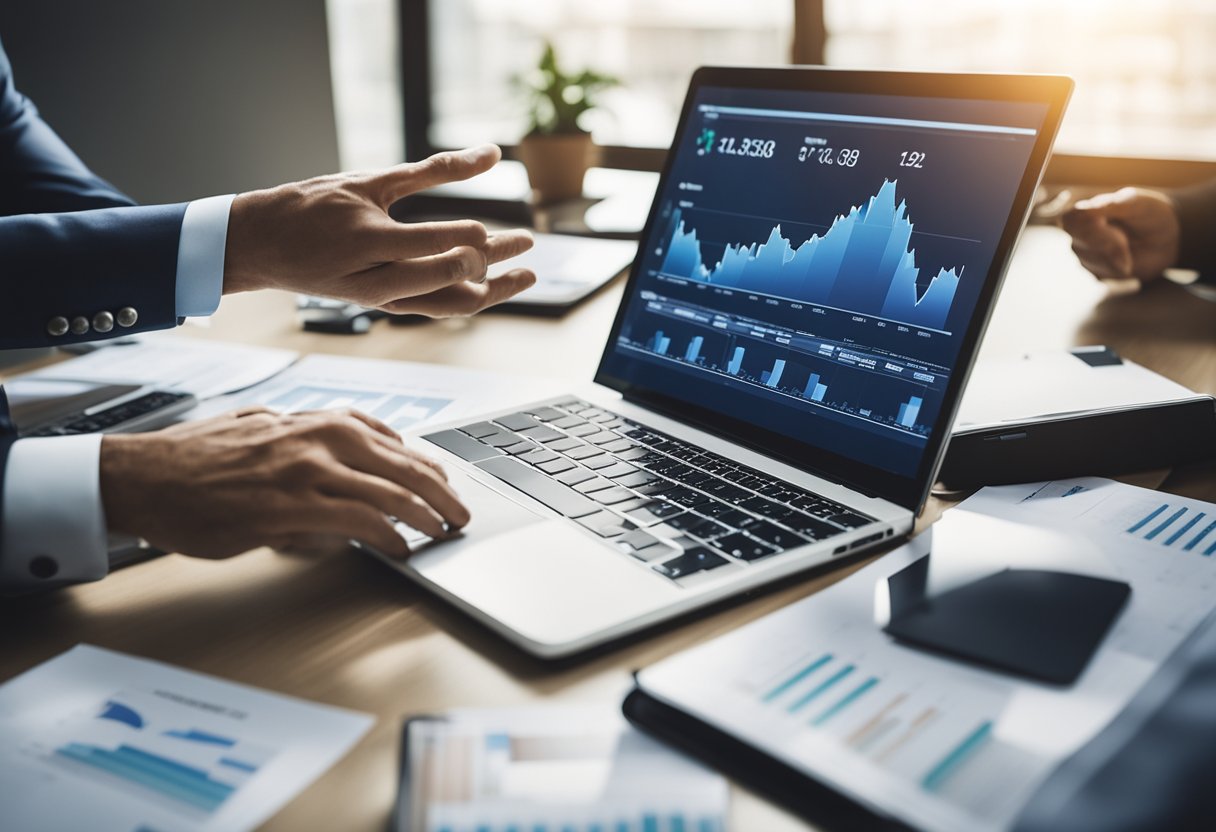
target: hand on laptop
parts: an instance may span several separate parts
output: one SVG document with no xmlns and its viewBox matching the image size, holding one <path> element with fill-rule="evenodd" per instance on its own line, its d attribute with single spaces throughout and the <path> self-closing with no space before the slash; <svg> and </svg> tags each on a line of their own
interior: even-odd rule
<svg viewBox="0 0 1216 832">
<path fill-rule="evenodd" d="M 389 206 L 404 196 L 445 183 L 470 178 L 491 169 L 502 157 L 498 147 L 487 145 L 467 150 L 441 153 L 417 163 L 407 163 L 379 171 L 330 175 L 238 195 L 231 206 L 225 262 L 224 293 L 273 288 L 334 298 L 399 314 L 411 313 L 435 317 L 469 315 L 507 299 L 535 283 L 533 272 L 518 268 L 487 280 L 488 267 L 529 250 L 533 238 L 525 229 L 489 234 L 481 223 L 470 220 L 400 224 L 388 215 Z"/>
<path fill-rule="evenodd" d="M 1150 280 L 1160 277 L 1165 270 L 1176 264 L 1179 255 L 1180 225 L 1174 205 L 1164 193 L 1131 187 L 1080 201 L 1062 217 L 1062 226 L 1073 238 L 1072 247 L 1083 265 L 1101 280 L 1128 279 Z"/>
<path fill-rule="evenodd" d="M 249 408 L 235 413 L 143 434 L 104 436 L 100 459 L 100 486 L 109 530 L 140 536 L 159 549 L 205 558 L 227 558 L 263 544 L 283 548 L 320 539 L 357 539 L 393 556 L 405 556 L 409 549 L 386 517 L 391 514 L 431 537 L 445 537 L 445 526 L 456 529 L 468 523 L 470 514 L 450 488 L 438 464 L 405 447 L 396 433 L 379 421 L 355 411 L 278 414 L 264 408 Z"/>
</svg>

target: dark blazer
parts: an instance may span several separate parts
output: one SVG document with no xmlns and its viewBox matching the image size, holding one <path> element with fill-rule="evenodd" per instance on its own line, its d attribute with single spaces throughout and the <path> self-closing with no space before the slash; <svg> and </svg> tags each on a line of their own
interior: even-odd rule
<svg viewBox="0 0 1216 832">
<path fill-rule="evenodd" d="M 186 204 L 139 207 L 132 200 L 92 173 L 39 116 L 33 104 L 16 91 L 9 61 L 0 44 L 0 293 L 0 349 L 58 346 L 147 330 L 170 328 L 177 324 L 175 303 L 177 248 Z M 15 438 L 7 417 L 7 407 L 0 401 L 0 491 L 3 487 L 8 450 Z M 138 319 L 128 327 L 116 325 L 100 333 L 92 322 L 101 312 L 117 317 L 122 310 L 134 310 Z M 147 141 L 147 136 L 131 136 L 132 142 Z M 53 335 L 66 323 L 68 331 Z"/>
</svg>

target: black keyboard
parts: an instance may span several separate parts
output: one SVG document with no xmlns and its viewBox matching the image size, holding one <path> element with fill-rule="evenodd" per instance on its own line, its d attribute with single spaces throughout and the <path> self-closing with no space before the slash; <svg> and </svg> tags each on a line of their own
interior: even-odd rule
<svg viewBox="0 0 1216 832">
<path fill-rule="evenodd" d="M 648 563 L 656 573 L 675 580 L 733 563 L 750 563 L 814 541 L 821 541 L 876 521 L 835 502 L 578 399 L 567 400 L 423 436 L 428 440 L 580 524 L 632 556 Z"/>
<path fill-rule="evenodd" d="M 74 416 L 67 420 L 48 425 L 43 425 L 21 434 L 32 437 L 61 436 L 104 432 L 168 407 L 193 399 L 192 394 L 163 391 L 153 391 L 115 406 L 87 415 Z"/>
</svg>

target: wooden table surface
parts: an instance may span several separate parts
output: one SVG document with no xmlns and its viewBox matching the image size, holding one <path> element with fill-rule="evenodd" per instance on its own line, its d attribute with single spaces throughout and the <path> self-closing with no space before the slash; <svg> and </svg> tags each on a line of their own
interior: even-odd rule
<svg viewBox="0 0 1216 832">
<path fill-rule="evenodd" d="M 462 706 L 503 706 L 549 701 L 617 704 L 629 683 L 631 671 L 727 631 L 829 585 L 863 564 L 819 573 L 585 660 L 552 667 L 532 660 L 371 559 L 352 552 L 315 560 L 260 549 L 228 561 L 214 562 L 167 556 L 118 571 L 102 582 L 0 604 L 0 631 L 4 632 L 0 680 L 6 680 L 82 641 L 291 695 L 375 714 L 376 726 L 347 756 L 269 821 L 265 829 L 383 830 L 395 794 L 399 727 L 404 717 Z M 1023 237 L 982 351 L 983 357 L 1011 357 L 1027 351 L 1105 342 L 1121 354 L 1198 391 L 1216 394 L 1216 305 L 1171 282 L 1136 292 L 1107 290 L 1076 265 L 1061 231 L 1034 227 Z M 590 379 L 620 296 L 620 281 L 562 319 L 546 320 L 493 312 L 473 319 L 393 326 L 381 321 L 368 336 L 321 335 L 299 331 L 290 296 L 271 294 L 227 298 L 208 328 L 185 327 L 180 336 L 223 339 L 313 352 L 446 363 L 493 370 L 534 372 L 580 380 Z M 808 828 L 801 821 L 738 787 L 731 812 L 734 829 L 776 831 Z M 1216 501 L 1216 464 L 1204 463 L 1137 478 L 1187 496 Z M 921 523 L 937 516 L 945 504 L 934 499 Z"/>
</svg>

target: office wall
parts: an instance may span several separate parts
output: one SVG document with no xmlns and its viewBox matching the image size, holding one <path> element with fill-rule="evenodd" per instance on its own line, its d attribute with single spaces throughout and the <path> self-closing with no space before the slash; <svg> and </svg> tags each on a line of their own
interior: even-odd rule
<svg viewBox="0 0 1216 832">
<path fill-rule="evenodd" d="M 48 121 L 94 170 L 143 203 L 181 201 L 211 194 L 241 191 L 339 169 L 324 0 L 1 0 L 0 37 L 12 61 L 17 88 L 34 100 Z"/>
</svg>

